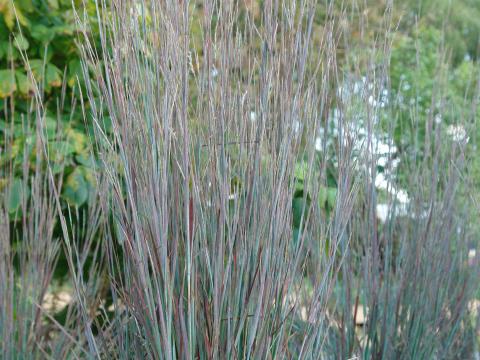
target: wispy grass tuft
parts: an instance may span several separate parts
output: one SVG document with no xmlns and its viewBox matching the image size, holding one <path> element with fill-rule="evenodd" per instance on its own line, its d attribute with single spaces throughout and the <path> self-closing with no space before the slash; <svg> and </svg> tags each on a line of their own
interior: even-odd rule
<svg viewBox="0 0 480 360">
<path fill-rule="evenodd" d="M 391 8 L 387 6 L 382 23 L 383 35 L 370 42 L 360 36 L 370 47 L 361 49 L 351 40 L 346 18 L 364 35 L 368 25 L 357 6 L 348 7 L 314 1 L 264 1 L 258 15 L 250 1 L 192 1 L 96 0 L 96 19 L 89 23 L 77 8 L 83 79 L 77 90 L 86 92 L 89 102 L 80 104 L 87 123 L 92 125 L 91 142 L 97 161 L 93 167 L 95 188 L 90 191 L 87 204 L 77 209 L 58 198 L 64 186 L 53 173 L 43 126 L 40 90 L 36 98 L 36 160 L 31 164 L 27 152 L 23 179 L 3 189 L 1 212 L 5 214 L 14 189 L 20 190 L 17 222 L 1 216 L 0 297 L 0 345 L 7 358 L 65 357 L 182 359 L 239 358 L 371 358 L 376 359 L 469 357 L 474 351 L 474 326 L 469 309 L 474 298 L 478 266 L 468 259 L 470 245 L 479 241 L 471 230 L 472 200 L 468 195 L 469 142 L 452 139 L 431 116 L 422 130 L 415 103 L 409 105 L 414 139 L 423 139 L 393 156 L 394 138 L 401 100 L 389 84 L 392 31 Z M 67 261 L 72 298 L 61 321 L 41 308 L 59 255 Z M 432 106 L 441 115 L 452 110 L 435 104 L 447 104 L 444 49 L 439 49 L 438 87 L 432 94 Z M 378 185 L 379 168 L 394 180 Z M 457 122 L 465 125 L 473 120 L 475 110 Z M 378 148 L 383 146 L 386 160 L 379 166 Z M 51 325 L 53 337 L 47 340 L 43 324 Z M 92 26 L 99 27 L 99 39 L 92 38 Z M 379 204 L 386 213 L 379 217 Z"/>
</svg>

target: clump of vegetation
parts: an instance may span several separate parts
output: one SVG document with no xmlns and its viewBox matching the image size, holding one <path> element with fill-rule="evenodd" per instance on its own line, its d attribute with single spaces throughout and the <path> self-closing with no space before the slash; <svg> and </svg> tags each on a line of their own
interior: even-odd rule
<svg viewBox="0 0 480 360">
<path fill-rule="evenodd" d="M 90 121 L 79 105 L 82 94 L 85 90 L 81 76 L 81 61 L 76 43 L 80 29 L 75 19 L 75 11 L 72 5 L 83 8 L 90 17 L 93 29 L 95 33 L 95 7 L 93 2 L 83 3 L 79 1 L 61 0 L 38 1 L 34 0 L 22 0 L 18 1 L 2 0 L 0 4 L 0 129 L 1 135 L 0 146 L 3 150 L 0 156 L 0 166 L 12 165 L 11 174 L 0 175 L 0 189 L 7 181 L 9 176 L 13 174 L 15 184 L 19 184 L 22 178 L 23 164 L 22 154 L 31 152 L 31 157 L 36 156 L 31 146 L 36 131 L 34 121 L 27 121 L 32 115 L 34 98 L 39 96 L 44 116 L 48 140 L 49 157 L 55 174 L 63 173 L 65 187 L 61 195 L 63 200 L 73 205 L 81 206 L 85 203 L 91 186 L 91 172 L 93 160 L 90 156 L 88 133 Z M 12 202 L 7 210 L 11 214 L 18 210 L 18 203 Z"/>
<path fill-rule="evenodd" d="M 74 10 L 79 68 L 75 81 L 77 92 L 68 95 L 66 77 L 58 104 L 71 95 L 73 108 L 57 106 L 57 118 L 78 111 L 90 130 L 88 139 L 81 131 L 68 136 L 62 126 L 50 126 L 50 111 L 41 80 L 29 64 L 28 48 L 20 49 L 33 89 L 20 133 L 28 145 L 15 149 L 15 136 L 5 141 L 4 184 L 1 196 L 2 226 L 0 256 L 0 347 L 7 358 L 309 358 L 469 358 L 477 351 L 475 310 L 479 259 L 472 255 L 478 241 L 473 220 L 479 211 L 471 189 L 476 139 L 471 133 L 478 110 L 478 81 L 449 83 L 449 75 L 467 73 L 478 77 L 478 66 L 473 58 L 461 64 L 449 61 L 441 33 L 429 27 L 415 38 L 395 36 L 396 14 L 390 5 L 376 8 L 382 15 L 371 33 L 366 10 L 310 1 L 219 2 L 211 0 L 165 4 L 151 0 L 96 1 L 94 11 L 89 6 Z M 44 304 L 60 278 L 71 299 L 57 312 Z M 11 92 L 7 105 L 16 98 Z"/>
</svg>

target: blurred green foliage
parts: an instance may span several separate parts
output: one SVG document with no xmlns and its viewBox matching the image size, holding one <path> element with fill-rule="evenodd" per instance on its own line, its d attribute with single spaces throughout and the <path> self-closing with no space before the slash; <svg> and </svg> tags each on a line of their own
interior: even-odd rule
<svg viewBox="0 0 480 360">
<path fill-rule="evenodd" d="M 21 100 L 27 98 L 32 95 L 32 85 L 28 78 L 26 67 L 22 58 L 21 51 L 26 55 L 36 81 L 42 84 L 48 101 L 59 95 L 65 74 L 69 88 L 73 88 L 81 69 L 75 38 L 77 29 L 71 0 L 50 0 L 46 1 L 32 0 L 0 0 L 0 63 L 3 79 L 9 79 L 0 93 L 0 98 L 4 99 L 12 95 L 16 96 L 18 110 L 26 110 Z M 13 69 L 14 75 L 10 74 Z"/>
<path fill-rule="evenodd" d="M 44 116 L 47 132 L 49 157 L 53 164 L 54 173 L 65 177 L 62 198 L 72 205 L 80 206 L 87 200 L 89 187 L 93 185 L 91 171 L 93 161 L 87 139 L 87 133 L 81 108 L 78 103 L 80 93 L 78 89 L 82 86 L 82 71 L 79 54 L 76 42 L 78 29 L 71 0 L 0 0 L 0 147 L 5 150 L 0 153 L 0 166 L 6 169 L 8 164 L 13 164 L 8 173 L 0 173 L 0 186 L 7 184 L 6 179 L 12 177 L 11 192 L 15 193 L 15 188 L 23 174 L 24 154 L 30 154 L 30 160 L 34 163 L 35 156 L 34 115 L 33 100 L 35 83 L 42 97 Z M 77 9 L 85 10 L 92 15 L 95 9 L 91 1 L 86 2 L 87 9 L 83 8 L 85 3 L 79 0 L 72 2 Z M 18 210 L 18 202 L 12 200 L 9 207 L 11 214 Z"/>
<path fill-rule="evenodd" d="M 400 22 L 398 32 L 408 34 L 415 31 L 417 27 L 421 29 L 432 28 L 443 31 L 445 45 L 449 50 L 453 66 L 458 66 L 467 56 L 473 59 L 478 59 L 478 52 L 480 29 L 480 2 L 476 0 L 407 0 L 395 4 Z"/>
<path fill-rule="evenodd" d="M 480 174 L 480 161 L 476 155 L 480 132 L 476 123 L 480 108 L 474 98 L 478 92 L 478 77 L 480 73 L 480 66 L 473 56 L 465 54 L 461 61 L 453 61 L 460 56 L 455 54 L 454 45 L 444 41 L 449 37 L 443 37 L 441 30 L 432 26 L 422 26 L 407 34 L 397 32 L 392 51 L 390 73 L 392 105 L 384 115 L 384 129 L 389 129 L 392 117 L 395 116 L 394 140 L 403 157 L 412 160 L 422 158 L 426 142 L 426 131 L 429 126 L 436 128 L 443 134 L 443 138 L 459 144 L 464 142 L 468 157 L 472 159 L 470 171 Z M 400 169 L 400 179 L 408 177 L 408 169 Z M 451 133 L 452 129 L 458 129 L 459 133 L 455 136 Z"/>
</svg>

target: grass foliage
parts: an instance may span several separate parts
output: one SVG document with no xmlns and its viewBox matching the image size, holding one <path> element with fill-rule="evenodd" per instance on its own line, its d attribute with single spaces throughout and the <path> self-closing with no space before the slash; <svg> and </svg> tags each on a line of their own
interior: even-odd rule
<svg viewBox="0 0 480 360">
<path fill-rule="evenodd" d="M 390 60 L 394 28 L 390 6 L 385 7 L 381 31 L 371 38 L 359 8 L 313 1 L 264 1 L 260 6 L 251 1 L 152 1 L 114 0 L 97 2 L 96 32 L 78 8 L 77 17 L 82 68 L 79 107 L 93 130 L 89 139 L 94 159 L 88 192 L 82 194 L 82 207 L 62 201 L 62 170 L 52 164 L 48 144 L 55 135 L 48 132 L 41 88 L 37 86 L 25 119 L 25 129 L 35 128 L 30 147 L 25 146 L 23 179 L 17 176 L 1 190 L 0 255 L 0 348 L 5 358 L 232 359 L 240 358 L 371 359 L 439 359 L 470 358 L 476 350 L 476 322 L 472 309 L 478 278 L 477 259 L 469 259 L 469 249 L 476 246 L 479 237 L 471 225 L 479 212 L 471 192 L 469 167 L 474 141 L 450 136 L 433 115 L 451 114 L 445 87 L 446 49 L 436 48 L 438 63 L 429 116 L 420 115 L 414 102 L 402 107 L 399 93 L 390 90 Z M 72 299 L 62 312 L 51 313 L 42 307 L 59 260 L 67 262 Z M 379 168 L 375 139 L 384 134 L 394 140 L 398 122 L 408 112 L 409 134 L 421 134 Z M 474 129 L 478 103 L 478 80 L 474 81 L 461 118 L 455 119 L 457 126 Z M 389 170 L 409 195 L 403 203 L 391 184 L 381 191 L 374 185 L 377 173 Z M 388 207 L 385 222 L 377 218 L 377 207 L 382 201 Z M 351 39 L 347 23 L 358 28 L 359 39 Z M 368 84 L 359 92 L 352 78 Z M 391 96 L 379 106 L 380 96 Z"/>
</svg>

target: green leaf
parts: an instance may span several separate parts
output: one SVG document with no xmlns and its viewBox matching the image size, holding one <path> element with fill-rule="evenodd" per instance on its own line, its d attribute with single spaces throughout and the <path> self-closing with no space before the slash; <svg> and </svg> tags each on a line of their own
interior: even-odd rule
<svg viewBox="0 0 480 360">
<path fill-rule="evenodd" d="M 75 27 L 71 25 L 67 24 L 62 24 L 64 25 L 60 25 L 53 27 L 53 31 L 54 30 L 56 34 L 67 36 L 68 36 L 72 35 L 75 29 Z"/>
<path fill-rule="evenodd" d="M 22 51 L 24 51 L 28 49 L 29 47 L 29 43 L 27 39 L 21 34 L 17 33 L 14 38 L 14 44 L 16 48 Z"/>
<path fill-rule="evenodd" d="M 61 163 L 54 163 L 51 168 L 54 175 L 56 175 L 64 171 L 64 165 Z"/>
<path fill-rule="evenodd" d="M 292 202 L 293 222 L 294 227 L 295 227 L 299 228 L 301 223 L 302 218 L 302 214 L 306 213 L 308 209 L 308 201 L 305 205 L 305 200 L 301 197 L 295 197 Z"/>
<path fill-rule="evenodd" d="M 64 141 L 51 141 L 48 145 L 49 156 L 51 161 L 55 163 L 60 163 L 66 160 L 64 159 L 69 156 L 75 152 L 75 150 L 73 146 L 68 142 Z"/>
<path fill-rule="evenodd" d="M 59 6 L 58 1 L 56 0 L 48 0 L 48 3 L 51 8 L 55 10 L 58 10 Z"/>
<path fill-rule="evenodd" d="M 54 151 L 62 155 L 69 155 L 75 152 L 75 148 L 69 143 L 65 141 L 55 141 L 51 143 L 51 144 Z"/>
<path fill-rule="evenodd" d="M 47 116 L 45 118 L 45 125 L 48 138 L 52 139 L 55 135 L 57 130 L 57 120 L 54 118 Z"/>
<path fill-rule="evenodd" d="M 55 65 L 48 63 L 44 65 L 44 61 L 37 59 L 33 59 L 29 61 L 29 65 L 33 74 L 35 78 L 38 82 L 42 81 L 44 78 L 46 87 L 60 87 L 62 84 L 62 73 Z"/>
<path fill-rule="evenodd" d="M 318 202 L 321 209 L 325 209 L 327 204 L 328 194 L 328 188 L 323 186 L 322 185 L 319 189 L 318 196 Z"/>
<path fill-rule="evenodd" d="M 68 84 L 71 88 L 72 87 L 76 84 L 77 80 L 77 75 L 79 79 L 82 79 L 82 70 L 81 63 L 79 59 L 74 59 L 69 62 L 68 67 Z"/>
<path fill-rule="evenodd" d="M 95 165 L 95 160 L 92 156 L 85 154 L 79 154 L 81 155 L 76 155 L 75 158 L 76 162 L 82 165 L 89 167 L 93 167 L 94 163 Z"/>
<path fill-rule="evenodd" d="M 0 70 L 0 98 L 5 98 L 12 95 L 15 91 L 16 90 L 16 86 L 15 77 L 13 71 L 9 70 Z"/>
<path fill-rule="evenodd" d="M 297 163 L 295 166 L 294 175 L 296 179 L 303 181 L 305 178 L 308 172 L 308 166 L 306 162 L 304 161 L 300 162 L 302 163 Z"/>
<path fill-rule="evenodd" d="M 34 6 L 32 0 L 15 0 L 16 6 L 26 12 L 29 13 L 34 11 Z"/>
<path fill-rule="evenodd" d="M 0 39 L 0 59 L 4 59 L 8 53 L 9 45 L 9 43 Z M 0 28 L 0 32 L 4 30 Z"/>
<path fill-rule="evenodd" d="M 39 81 L 43 78 L 44 68 L 44 64 L 43 60 L 37 59 L 32 59 L 28 61 L 28 65 L 30 68 L 36 80 Z"/>
<path fill-rule="evenodd" d="M 335 207 L 337 195 L 337 188 L 331 187 L 330 186 L 327 190 L 327 203 L 331 208 Z"/>
<path fill-rule="evenodd" d="M 47 64 L 46 71 L 46 84 L 49 86 L 55 87 L 59 87 L 62 85 L 62 81 L 61 72 L 55 65 L 51 64 Z"/>
<path fill-rule="evenodd" d="M 66 180 L 63 194 L 65 198 L 71 205 L 80 206 L 87 200 L 88 196 L 88 184 L 84 177 L 80 167 L 77 167 L 67 178 Z"/>
<path fill-rule="evenodd" d="M 21 94 L 26 96 L 29 95 L 33 88 L 32 84 L 28 78 L 28 77 L 24 72 L 20 70 L 16 70 L 15 72 L 15 76 L 17 85 L 17 88 Z"/>
<path fill-rule="evenodd" d="M 82 132 L 79 131 L 72 128 L 67 128 L 66 133 L 67 140 L 74 149 L 75 153 L 80 154 L 84 153 L 86 148 L 87 143 L 87 139 L 86 135 Z"/>
<path fill-rule="evenodd" d="M 0 12 L 1 14 L 2 12 L 4 21 L 9 30 L 12 30 L 14 26 L 15 22 L 15 14 L 12 6 L 10 0 L 0 0 Z"/>
<path fill-rule="evenodd" d="M 9 213 L 13 213 L 18 210 L 22 202 L 22 200 L 24 193 L 24 188 L 22 180 L 19 178 L 14 178 L 10 184 L 7 206 Z"/>
<path fill-rule="evenodd" d="M 48 27 L 42 24 L 37 24 L 32 26 L 31 33 L 32 38 L 33 38 L 38 41 L 42 42 L 42 44 L 47 44 L 53 40 L 55 36 L 56 33 L 54 29 Z"/>
</svg>

